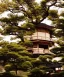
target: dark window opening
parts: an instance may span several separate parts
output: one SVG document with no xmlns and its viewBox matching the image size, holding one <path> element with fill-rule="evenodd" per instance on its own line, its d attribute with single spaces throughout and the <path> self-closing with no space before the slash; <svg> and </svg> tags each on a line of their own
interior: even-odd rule
<svg viewBox="0 0 64 77">
<path fill-rule="evenodd" d="M 39 45 L 39 49 L 40 48 L 48 49 L 48 45 Z"/>
</svg>

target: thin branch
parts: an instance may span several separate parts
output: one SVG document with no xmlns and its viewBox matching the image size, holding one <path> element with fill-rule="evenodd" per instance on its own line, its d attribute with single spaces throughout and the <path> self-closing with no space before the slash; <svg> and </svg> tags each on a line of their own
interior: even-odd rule
<svg viewBox="0 0 64 77">
<path fill-rule="evenodd" d="M 48 10 L 49 12 L 49 8 L 57 3 L 57 0 L 55 0 L 54 3 L 53 3 L 50 5 L 48 7 L 43 16 L 44 16 L 40 21 L 39 23 L 43 21 L 44 19 L 48 17 L 49 13 Z"/>
<path fill-rule="evenodd" d="M 21 11 L 25 13 L 23 14 L 28 16 L 28 17 L 31 21 L 32 23 L 33 21 L 32 15 L 29 15 L 29 13 L 27 13 L 27 12 L 23 6 L 21 6 Z"/>
<path fill-rule="evenodd" d="M 16 26 L 19 30 L 25 30 L 29 31 L 29 29 L 28 28 L 24 28 L 17 25 L 14 24 L 16 23 L 13 23 L 15 27 Z"/>
<path fill-rule="evenodd" d="M 53 4 L 52 2 L 52 4 L 48 6 L 48 11 L 49 9 L 49 8 L 57 3 L 57 0 L 55 0 Z"/>
</svg>

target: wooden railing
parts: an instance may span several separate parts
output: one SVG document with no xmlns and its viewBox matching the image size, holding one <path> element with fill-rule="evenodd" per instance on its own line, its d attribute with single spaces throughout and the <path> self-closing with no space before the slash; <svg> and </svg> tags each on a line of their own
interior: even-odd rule
<svg viewBox="0 0 64 77">
<path fill-rule="evenodd" d="M 25 36 L 23 37 L 29 40 L 44 40 L 53 41 L 52 38 L 43 36 Z"/>
<path fill-rule="evenodd" d="M 47 40 L 52 41 L 52 38 L 48 37 L 40 36 L 32 36 L 31 35 L 30 40 L 38 40 L 36 39 L 41 40 Z"/>
<path fill-rule="evenodd" d="M 33 54 L 43 54 L 51 52 L 47 49 L 41 48 L 40 48 L 33 48 Z"/>
</svg>

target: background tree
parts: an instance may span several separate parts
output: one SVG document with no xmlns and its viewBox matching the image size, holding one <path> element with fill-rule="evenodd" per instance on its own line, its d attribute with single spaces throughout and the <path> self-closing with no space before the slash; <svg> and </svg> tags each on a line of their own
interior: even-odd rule
<svg viewBox="0 0 64 77">
<path fill-rule="evenodd" d="M 32 56 L 32 54 L 30 54 L 29 52 L 27 52 L 27 50 L 25 49 L 26 48 L 21 46 L 22 46 L 16 43 L 8 43 L 8 42 L 2 42 L 2 43 L 0 43 L 1 49 L 0 49 L 0 63 L 2 66 L 5 67 L 5 69 L 7 72 L 14 70 L 16 71 L 16 75 L 18 70 L 23 70 L 25 68 L 27 71 L 31 66 L 28 67 L 25 66 L 25 67 L 22 67 L 23 64 L 25 64 L 25 61 L 28 62 L 29 65 L 30 65 L 31 58 L 30 58 Z M 26 68 L 25 67 L 26 67 Z"/>
<path fill-rule="evenodd" d="M 64 16 L 63 11 L 59 16 L 59 17 L 56 24 L 54 31 L 54 35 L 56 36 L 57 40 L 55 41 L 58 45 L 58 47 L 53 48 L 53 52 L 57 54 L 59 56 L 60 56 L 64 54 L 64 19 L 62 18 L 64 18 L 63 14 Z"/>
<path fill-rule="evenodd" d="M 54 9 L 50 10 L 50 16 L 48 18 L 52 20 L 55 27 L 53 30 L 53 32 L 54 36 L 53 34 L 54 38 L 56 38 L 55 43 L 58 45 L 56 46 L 54 48 L 53 47 L 51 51 L 56 54 L 57 57 L 62 57 L 62 61 L 61 59 L 58 63 L 59 63 L 63 64 L 61 65 L 64 66 L 64 60 L 63 62 L 64 56 L 64 14 L 63 10 L 64 6 L 64 2 L 60 2 L 62 3 L 58 3 L 57 7 L 59 7 L 57 9 L 53 10 Z M 62 9 L 61 12 L 59 11 L 60 7 Z M 59 1 L 60 1 L 61 0 L 59 0 Z"/>
<path fill-rule="evenodd" d="M 64 3 L 61 2 L 60 4 L 59 2 L 57 6 L 54 6 L 58 8 L 54 10 L 53 9 L 49 11 L 50 13 L 49 12 L 50 15 L 48 17 L 49 19 L 53 21 L 54 22 L 52 22 L 55 28 L 53 29 L 54 33 L 53 31 L 54 35 L 52 35 L 56 38 L 58 38 L 54 41 L 58 44 L 57 47 L 53 48 L 52 51 L 56 54 L 58 55 L 56 56 L 60 55 L 58 56 L 63 55 L 64 51 L 64 29 L 63 31 L 64 27 L 64 21 L 63 23 L 64 19 L 63 20 L 64 16 L 63 10 L 61 10 L 61 11 L 60 13 L 59 9 L 62 9 L 64 8 L 64 4 L 63 6 Z M 60 0 L 59 1 L 60 3 Z"/>
</svg>

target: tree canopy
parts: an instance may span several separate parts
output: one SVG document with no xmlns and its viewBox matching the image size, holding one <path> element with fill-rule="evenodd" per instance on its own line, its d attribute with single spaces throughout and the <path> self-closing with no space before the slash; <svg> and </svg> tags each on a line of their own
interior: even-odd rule
<svg viewBox="0 0 64 77">
<path fill-rule="evenodd" d="M 11 0 L 13 1 L 5 0 L 1 0 L 0 5 L 0 15 L 6 12 L 10 12 L 9 13 L 6 18 L 5 16 L 1 17 L 0 18 L 0 24 L 2 28 L 1 30 L 0 28 L 0 34 L 4 36 L 9 35 L 13 35 L 16 37 L 14 38 L 10 38 L 12 39 L 16 39 L 16 38 L 20 39 L 20 40 L 14 43 L 15 42 L 9 42 L 1 41 L 0 44 L 0 62 L 4 67 L 6 71 L 13 70 L 15 70 L 17 74 L 17 70 L 21 70 L 25 71 L 27 70 L 33 73 L 39 72 L 42 76 L 42 72 L 43 73 L 46 71 L 47 72 L 51 70 L 53 70 L 47 65 L 51 65 L 52 61 L 52 57 L 50 56 L 39 56 L 38 58 L 34 58 L 32 53 L 27 52 L 27 48 L 32 46 L 33 45 L 31 41 L 27 40 L 25 37 L 26 35 L 30 35 L 34 32 L 36 31 L 35 28 L 35 27 L 47 18 L 48 19 L 52 21 L 52 23 L 54 26 L 53 32 L 54 34 L 53 36 L 58 39 L 55 42 L 59 44 L 59 47 L 54 47 L 52 51 L 56 54 L 60 54 L 61 52 L 61 56 L 64 52 L 64 20 L 63 16 L 64 18 L 64 13 L 59 14 L 58 10 L 59 10 L 59 8 L 64 8 L 64 3 L 59 0 L 42 0 L 40 4 L 39 4 L 33 0 Z M 53 8 L 57 8 L 57 9 L 55 9 Z M 22 22 L 21 23 L 21 24 L 18 23 Z M 32 68 L 32 72 L 31 70 Z M 48 69 L 50 70 L 47 70 Z"/>
</svg>

